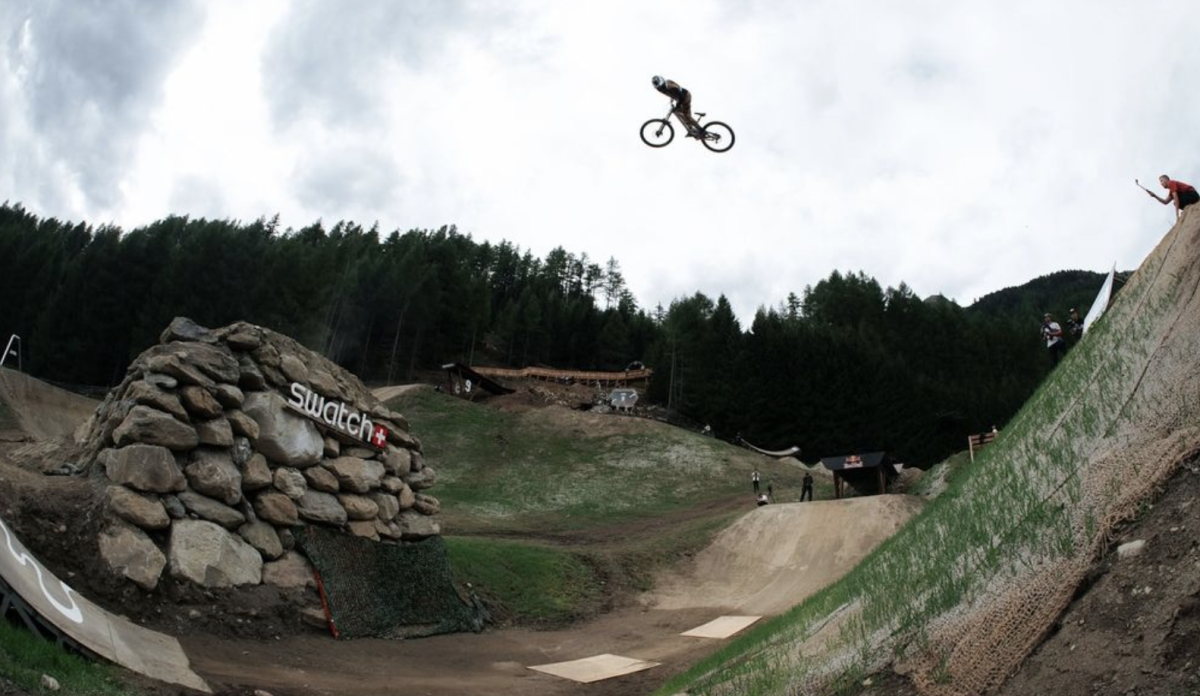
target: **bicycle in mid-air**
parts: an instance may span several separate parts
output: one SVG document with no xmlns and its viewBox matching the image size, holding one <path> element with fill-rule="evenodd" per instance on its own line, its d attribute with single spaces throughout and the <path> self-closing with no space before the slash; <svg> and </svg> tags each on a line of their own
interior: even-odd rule
<svg viewBox="0 0 1200 696">
<path fill-rule="evenodd" d="M 666 116 L 660 119 L 651 119 L 644 123 L 640 130 L 641 139 L 649 146 L 659 148 L 668 144 L 674 139 L 674 128 L 668 119 L 673 113 L 687 131 L 689 137 L 694 137 L 710 150 L 716 152 L 726 152 L 734 145 L 735 137 L 733 130 L 725 123 L 715 120 L 701 126 L 700 121 L 707 114 L 700 112 L 695 113 L 695 123 L 688 123 L 676 110 L 676 104 L 672 103 L 671 109 Z"/>
</svg>

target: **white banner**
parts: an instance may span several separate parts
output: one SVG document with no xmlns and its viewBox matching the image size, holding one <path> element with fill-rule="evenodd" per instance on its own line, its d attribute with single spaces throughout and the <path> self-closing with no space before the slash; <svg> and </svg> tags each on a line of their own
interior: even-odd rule
<svg viewBox="0 0 1200 696">
<path fill-rule="evenodd" d="M 1083 331 L 1085 334 L 1093 323 L 1106 311 L 1111 297 L 1115 274 L 1115 265 L 1107 276 L 1099 292 L 1083 322 Z"/>
</svg>

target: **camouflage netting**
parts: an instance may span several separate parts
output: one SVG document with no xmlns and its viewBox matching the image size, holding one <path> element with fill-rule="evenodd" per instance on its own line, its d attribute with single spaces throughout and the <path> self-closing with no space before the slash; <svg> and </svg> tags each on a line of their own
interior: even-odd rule
<svg viewBox="0 0 1200 696">
<path fill-rule="evenodd" d="M 978 695 L 1001 684 L 1049 631 L 1110 539 L 1116 525 L 1135 516 L 1140 505 L 1200 448 L 1200 224 L 1200 215 L 1194 210 L 1165 237 L 1132 278 L 1109 311 L 1008 428 L 1028 433 L 991 459 L 971 484 L 1001 494 L 1017 483 L 1044 492 L 1040 500 L 1023 502 L 1014 512 L 1012 530 L 1038 519 L 1061 534 L 1045 543 L 1018 541 L 1019 533 L 996 539 L 990 552 L 1017 545 L 1014 562 L 966 602 L 929 628 L 930 645 L 906 665 L 921 693 L 936 696 Z"/>
<path fill-rule="evenodd" d="M 373 637 L 404 638 L 482 629 L 487 614 L 477 600 L 472 605 L 457 593 L 444 542 L 438 537 L 402 545 L 381 545 L 317 527 L 309 527 L 297 532 L 297 542 L 319 573 L 326 603 L 338 636 L 345 638 Z"/>
</svg>

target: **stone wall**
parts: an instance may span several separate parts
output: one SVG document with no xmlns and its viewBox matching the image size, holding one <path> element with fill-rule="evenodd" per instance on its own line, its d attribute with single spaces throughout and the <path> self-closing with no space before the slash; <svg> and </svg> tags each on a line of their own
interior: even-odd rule
<svg viewBox="0 0 1200 696">
<path fill-rule="evenodd" d="M 286 336 L 243 322 L 210 331 L 185 318 L 176 318 L 155 345 L 132 362 L 122 383 L 109 393 L 83 430 L 84 466 L 105 485 L 107 524 L 100 538 L 101 553 L 111 569 L 146 589 L 154 589 L 163 572 L 208 588 L 273 582 L 284 586 L 305 581 L 305 560 L 294 551 L 293 528 L 316 523 L 383 543 L 404 543 L 439 534 L 439 501 L 425 492 L 435 483 L 435 471 L 424 464 L 419 441 L 410 435 L 405 417 L 386 408 L 356 377 Z M 382 448 L 306 418 L 285 404 L 294 397 L 294 389 L 339 403 L 389 430 Z"/>
</svg>

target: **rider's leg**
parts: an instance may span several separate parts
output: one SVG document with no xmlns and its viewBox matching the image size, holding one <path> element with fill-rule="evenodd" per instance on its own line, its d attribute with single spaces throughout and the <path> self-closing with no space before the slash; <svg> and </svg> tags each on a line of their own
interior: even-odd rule
<svg viewBox="0 0 1200 696">
<path fill-rule="evenodd" d="M 687 92 L 682 100 L 678 104 L 678 109 L 683 115 L 685 122 L 689 125 L 690 129 L 700 130 L 699 124 L 692 115 L 691 106 L 691 93 Z"/>
</svg>

